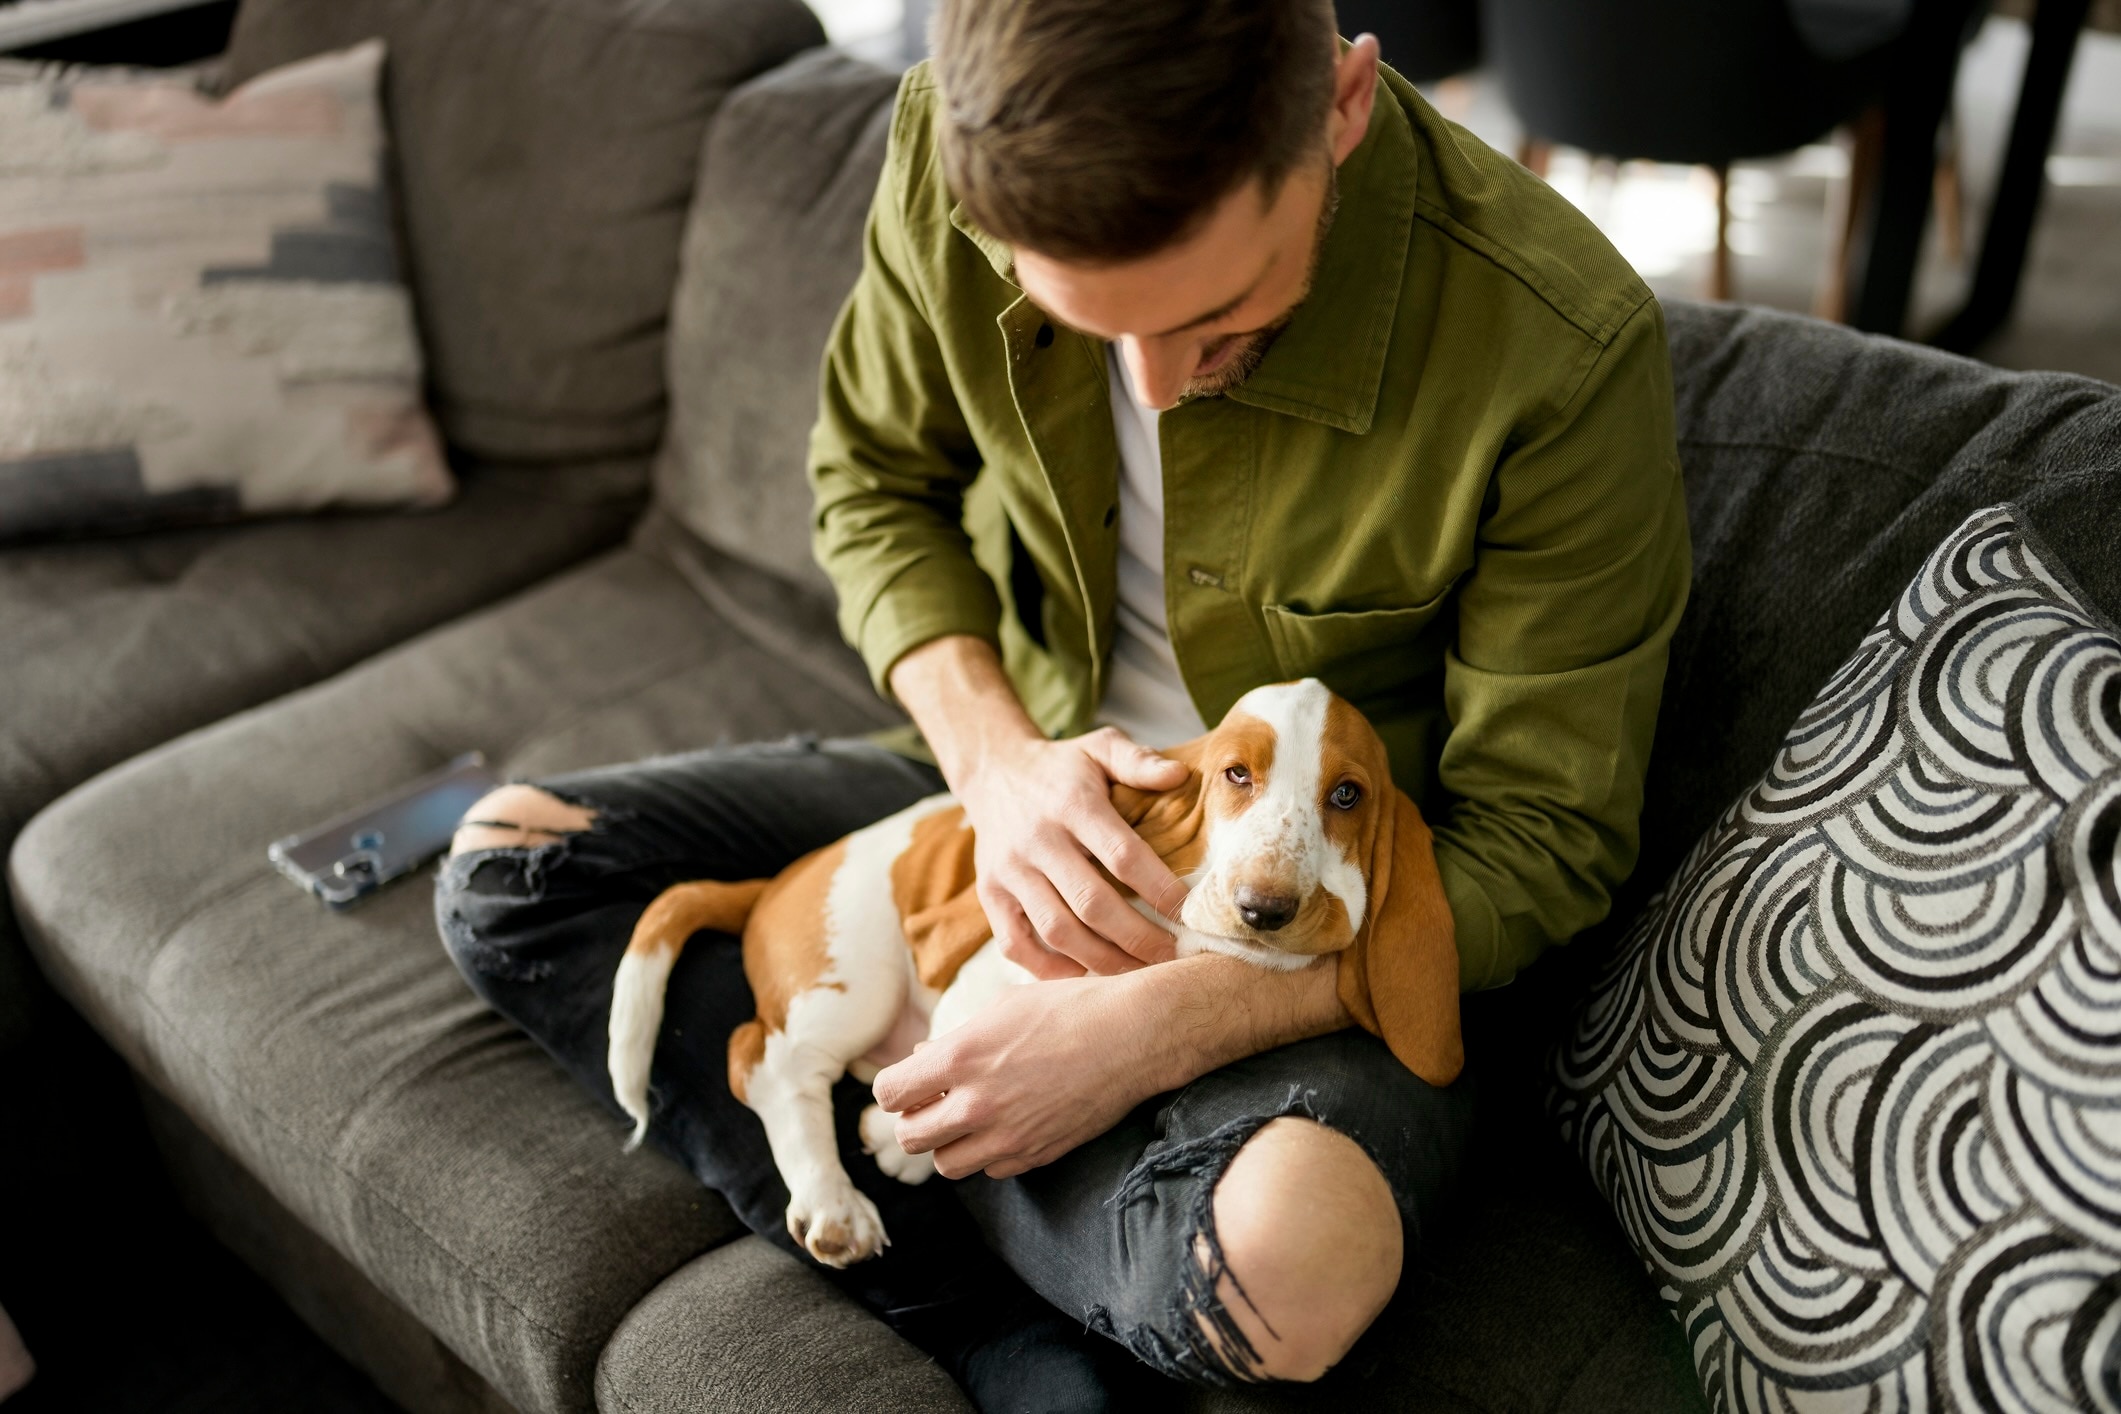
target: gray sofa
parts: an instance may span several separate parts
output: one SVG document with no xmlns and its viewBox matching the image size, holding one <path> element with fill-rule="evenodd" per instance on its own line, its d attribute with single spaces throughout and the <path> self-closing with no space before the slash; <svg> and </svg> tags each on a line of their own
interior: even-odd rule
<svg viewBox="0 0 2121 1414">
<path fill-rule="evenodd" d="M 323 516 L 6 550 L 0 567 L 0 847 L 40 808 L 99 771 L 173 737 L 323 678 L 621 542 L 642 509 L 664 415 L 663 338 L 677 249 L 706 122 L 729 88 L 823 38 L 801 5 L 671 6 L 655 18 L 595 3 L 500 6 L 263 5 L 246 8 L 236 62 L 239 77 L 292 56 L 387 31 L 400 50 L 387 97 L 399 142 L 392 169 L 431 367 L 431 392 L 462 487 L 456 502 L 435 514 Z M 121 1066 L 32 966 L 8 908 L 0 905 L 0 1211 L 68 1214 L 137 1162 L 145 1148 Z M 155 1237 L 156 1217 L 134 1202 L 99 1205 L 70 1253 L 13 1243 L 0 1265 L 0 1292 L 20 1316 L 97 1300 L 88 1272 L 121 1264 Z"/>
<path fill-rule="evenodd" d="M 725 1205 L 662 1154 L 621 1152 L 624 1126 L 462 983 L 435 938 L 426 881 L 405 880 L 344 915 L 326 914 L 264 865 L 263 844 L 475 747 L 516 777 L 748 738 L 864 731 L 892 720 L 833 631 L 829 601 L 807 556 L 801 464 L 824 334 L 855 269 L 893 78 L 831 52 L 795 0 L 247 0 L 230 57 L 236 77 L 376 32 L 388 38 L 405 232 L 445 429 L 476 472 L 458 509 L 428 518 L 337 518 L 0 554 L 10 679 L 0 826 L 38 810 L 10 854 L 12 900 L 39 971 L 130 1070 L 164 1167 L 190 1207 L 335 1347 L 409 1410 L 962 1409 L 948 1376 L 799 1260 L 742 1231 Z M 1611 924 L 1465 1009 L 1484 1115 L 1460 1225 L 1434 1241 L 1385 1318 L 1318 1388 L 1174 1394 L 1189 1409 L 1660 1410 L 1700 1408 L 1684 1341 L 1596 1196 L 1541 1118 L 1539 1064 L 1589 961 L 1728 799 L 1762 768 L 1787 723 L 1939 538 L 1975 506 L 2016 498 L 2101 608 L 2121 610 L 2121 390 L 2058 375 L 2014 375 L 1786 316 L 1676 305 L 1668 309 L 1696 558 L 1695 595 L 1675 649 L 1645 818 L 1645 860 Z M 665 429 L 665 312 L 676 409 L 651 477 L 648 454 Z M 107 615 L 81 608 L 105 584 L 124 586 Z"/>
</svg>

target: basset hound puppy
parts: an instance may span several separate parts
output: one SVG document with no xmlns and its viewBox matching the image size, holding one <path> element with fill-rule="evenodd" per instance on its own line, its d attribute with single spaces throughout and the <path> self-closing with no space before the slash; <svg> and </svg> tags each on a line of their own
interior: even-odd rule
<svg viewBox="0 0 2121 1414">
<path fill-rule="evenodd" d="M 788 1229 L 819 1262 L 842 1267 L 875 1255 L 888 1240 L 874 1205 L 851 1184 L 835 1145 L 830 1090 L 845 1071 L 866 1082 L 925 1038 L 958 1026 L 1002 986 L 1033 979 L 1001 953 L 974 892 L 974 839 L 962 809 L 946 794 L 930 797 L 798 860 L 772 879 L 680 883 L 661 894 L 640 917 L 617 972 L 609 1029 L 608 1067 L 619 1103 L 636 1121 L 628 1149 L 647 1132 L 649 1075 L 669 974 L 686 941 L 701 928 L 738 934 L 758 1012 L 729 1041 L 730 1087 L 763 1121 L 776 1165 L 789 1188 Z M 1336 952 L 1339 994 L 1356 1022 L 1380 1036 L 1416 1075 L 1441 1086 L 1462 1067 L 1455 940 L 1426 825 L 1412 800 L 1393 785 L 1384 746 L 1364 716 L 1314 679 L 1259 688 L 1243 696 L 1210 734 L 1165 752 L 1190 767 L 1186 784 L 1161 794 L 1114 786 L 1114 806 L 1190 889 L 1175 921 L 1133 904 L 1175 934 L 1178 955 L 1219 951 L 1270 969 L 1294 969 Z M 888 1175 L 917 1184 L 934 1172 L 931 1158 L 906 1154 L 895 1141 L 893 1118 L 873 1103 L 860 1118 L 863 1146 Z"/>
</svg>

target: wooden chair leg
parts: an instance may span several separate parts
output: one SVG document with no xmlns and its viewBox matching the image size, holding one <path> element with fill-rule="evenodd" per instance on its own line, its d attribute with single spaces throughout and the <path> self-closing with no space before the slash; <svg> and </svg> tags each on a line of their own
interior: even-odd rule
<svg viewBox="0 0 2121 1414">
<path fill-rule="evenodd" d="M 1813 314 L 1824 319 L 1845 323 L 1848 317 L 1849 283 L 1852 244 L 1858 215 L 1874 192 L 1882 167 L 1885 119 L 1883 105 L 1875 105 L 1858 115 L 1844 130 L 1843 145 L 1849 157 L 1847 178 L 1831 193 L 1827 207 L 1828 232 L 1827 256 L 1815 297 Z"/>
<path fill-rule="evenodd" d="M 1520 140 L 1515 160 L 1543 180 L 1547 178 L 1552 152 L 1552 144 L 1527 136 Z"/>
<path fill-rule="evenodd" d="M 1712 168 L 1715 191 L 1715 240 L 1708 282 L 1708 298 L 1715 302 L 1726 302 L 1732 297 L 1732 278 L 1729 239 L 1729 164 L 1718 164 Z"/>
<path fill-rule="evenodd" d="M 1966 253 L 1964 230 L 1965 214 L 1959 125 L 1954 114 L 1948 112 L 1940 144 L 1939 157 L 1935 175 L 1933 196 L 1944 258 L 1954 266 L 1963 263 Z"/>
</svg>

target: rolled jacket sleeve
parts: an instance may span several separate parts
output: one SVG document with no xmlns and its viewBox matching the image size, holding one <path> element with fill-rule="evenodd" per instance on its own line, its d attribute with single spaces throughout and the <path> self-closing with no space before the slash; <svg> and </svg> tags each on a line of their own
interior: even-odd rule
<svg viewBox="0 0 2121 1414">
<path fill-rule="evenodd" d="M 935 638 L 960 632 L 996 641 L 1001 604 L 993 584 L 975 561 L 963 521 L 964 494 L 981 468 L 980 456 L 957 400 L 908 250 L 903 123 L 910 106 L 900 102 L 881 181 L 866 224 L 862 270 L 830 336 L 821 373 L 820 413 L 810 441 L 809 472 L 814 498 L 813 544 L 816 557 L 838 592 L 841 632 L 862 656 L 878 689 L 889 698 L 888 672 L 902 655 Z"/>
<path fill-rule="evenodd" d="M 1457 642 L 1444 663 L 1445 705 L 1451 724 L 1437 778 L 1453 800 L 1449 818 L 1435 833 L 1437 864 L 1456 927 L 1462 989 L 1504 984 L 1543 950 L 1600 920 L 1636 859 L 1643 786 L 1671 639 L 1686 600 L 1691 567 L 1686 512 L 1672 421 L 1669 360 L 1660 309 L 1650 299 L 1596 352 L 1573 395 L 1500 463 L 1492 480 L 1472 571 L 1459 594 Z"/>
</svg>

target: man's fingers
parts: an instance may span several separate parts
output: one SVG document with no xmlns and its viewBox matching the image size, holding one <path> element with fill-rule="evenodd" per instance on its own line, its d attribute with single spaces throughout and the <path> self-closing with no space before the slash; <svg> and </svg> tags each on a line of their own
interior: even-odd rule
<svg viewBox="0 0 2121 1414">
<path fill-rule="evenodd" d="M 1089 859 L 1073 848 L 1057 853 L 1047 864 L 1048 877 L 1077 918 L 1139 963 L 1166 961 L 1175 955 L 1175 941 L 1170 933 L 1149 921 L 1130 905 Z"/>
<path fill-rule="evenodd" d="M 1106 975 L 1133 970 L 1143 965 L 1108 940 L 1091 931 L 1076 917 L 1048 878 L 1032 869 L 1005 883 L 1017 899 L 1042 943 L 1091 971 Z"/>
<path fill-rule="evenodd" d="M 949 1080 L 948 1047 L 939 1044 L 922 1046 L 912 1054 L 878 1072 L 871 1087 L 879 1107 L 897 1115 L 929 1104 L 946 1095 Z"/>
<path fill-rule="evenodd" d="M 1033 1162 L 1020 1157 L 1011 1157 L 984 1165 L 984 1171 L 988 1177 L 999 1180 L 1017 1176 L 1039 1165 L 1045 1161 Z M 938 1165 L 939 1173 L 942 1168 Z"/>
<path fill-rule="evenodd" d="M 1102 765 L 1112 779 L 1137 789 L 1153 791 L 1171 790 L 1183 783 L 1188 773 L 1185 765 L 1137 744 L 1117 729 L 1107 727 L 1093 732 L 1080 739 L 1083 750 Z"/>
<path fill-rule="evenodd" d="M 998 886 L 982 883 L 979 894 L 984 909 L 1001 945 L 1004 957 L 1029 971 L 1039 980 L 1055 980 L 1083 975 L 1086 970 L 1082 965 L 1051 950 L 1041 941 L 1015 898 Z"/>
<path fill-rule="evenodd" d="M 1187 895 L 1187 888 L 1106 801 L 1103 814 L 1087 821 L 1080 837 L 1106 870 L 1164 916 L 1175 921 Z M 1168 951 L 1158 958 L 1136 953 L 1152 961 L 1166 960 Z M 1154 929 L 1168 944 L 1169 935 L 1161 929 Z"/>
<path fill-rule="evenodd" d="M 902 1149 L 909 1154 L 926 1153 L 962 1140 L 973 1131 L 964 1105 L 948 1098 L 912 1113 L 901 1115 L 895 1124 L 894 1136 Z"/>
<path fill-rule="evenodd" d="M 936 1148 L 932 1154 L 937 1172 L 945 1178 L 954 1180 L 964 1178 L 988 1168 L 991 1163 L 999 1167 L 1005 1160 L 995 1154 L 992 1142 L 986 1134 L 974 1134 Z"/>
<path fill-rule="evenodd" d="M 1062 980 L 1084 976 L 1088 969 L 1068 958 L 1058 954 L 1033 938 L 1022 942 L 1005 942 L 1003 946 L 1004 957 L 1029 971 L 1038 980 Z"/>
</svg>

